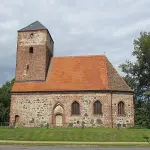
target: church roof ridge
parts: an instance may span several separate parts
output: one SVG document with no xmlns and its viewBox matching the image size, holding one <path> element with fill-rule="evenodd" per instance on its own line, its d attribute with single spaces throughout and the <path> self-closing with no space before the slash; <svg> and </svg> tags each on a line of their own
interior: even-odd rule
<svg viewBox="0 0 150 150">
<path fill-rule="evenodd" d="M 55 56 L 52 58 L 59 58 L 57 59 L 61 58 L 59 59 L 64 58 L 64 59 L 67 58 L 82 58 L 83 56 L 83 58 L 87 57 L 91 57 L 89 58 L 94 57 L 101 57 L 108 58 L 104 55 L 74 55 L 76 56 L 72 55 L 70 56 Z"/>
</svg>

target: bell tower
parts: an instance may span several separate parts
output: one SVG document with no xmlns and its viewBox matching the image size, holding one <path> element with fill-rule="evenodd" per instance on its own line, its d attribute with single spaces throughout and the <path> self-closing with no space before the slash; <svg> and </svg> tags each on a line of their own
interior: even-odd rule
<svg viewBox="0 0 150 150">
<path fill-rule="evenodd" d="M 47 28 L 42 25 L 39 21 L 37 21 L 18 31 L 17 51 L 16 71 L 16 82 L 20 82 L 37 81 L 45 81 L 46 79 L 47 74 L 51 58 L 53 57 L 53 49 L 54 43 L 52 38 Z"/>
</svg>

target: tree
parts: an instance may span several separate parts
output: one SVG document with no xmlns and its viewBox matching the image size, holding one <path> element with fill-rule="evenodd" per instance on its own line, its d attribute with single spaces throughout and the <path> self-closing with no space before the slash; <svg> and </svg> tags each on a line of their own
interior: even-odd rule
<svg viewBox="0 0 150 150">
<path fill-rule="evenodd" d="M 9 120 L 9 112 L 10 106 L 11 94 L 10 92 L 14 83 L 15 80 L 14 79 L 10 82 L 6 82 L 0 89 L 0 122 L 8 122 Z"/>
<path fill-rule="evenodd" d="M 136 124 L 150 128 L 150 102 L 148 97 L 149 96 L 145 94 L 147 89 L 150 88 L 150 33 L 145 32 L 141 32 L 140 35 L 140 37 L 134 40 L 134 50 L 132 54 L 132 55 L 136 57 L 136 61 L 134 62 L 132 62 L 128 60 L 124 63 L 119 66 L 124 73 L 125 73 L 125 77 L 124 78 L 125 80 L 128 84 L 134 91 L 135 113 L 135 120 Z"/>
</svg>

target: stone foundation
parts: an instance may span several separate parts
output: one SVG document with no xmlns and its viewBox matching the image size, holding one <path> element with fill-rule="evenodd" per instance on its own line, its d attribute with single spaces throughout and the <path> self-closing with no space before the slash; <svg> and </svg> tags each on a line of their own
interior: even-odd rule
<svg viewBox="0 0 150 150">
<path fill-rule="evenodd" d="M 60 92 L 58 93 L 12 93 L 11 100 L 10 121 L 10 125 L 15 125 L 25 127 L 42 127 L 48 125 L 52 127 L 56 126 L 56 116 L 61 114 L 62 123 L 63 124 L 59 126 L 68 127 L 82 127 L 84 123 L 84 127 L 116 127 L 117 124 L 121 124 L 122 128 L 134 124 L 134 117 L 133 98 L 133 94 L 129 93 L 125 94 L 126 93 L 114 93 L 112 94 L 108 92 L 65 92 Z M 96 100 L 99 100 L 102 104 L 102 115 L 93 115 L 93 105 Z M 71 115 L 71 104 L 76 100 L 80 105 L 80 115 Z M 123 101 L 125 105 L 125 116 L 118 116 L 117 109 L 118 111 L 118 106 L 117 106 L 120 101 Z"/>
</svg>

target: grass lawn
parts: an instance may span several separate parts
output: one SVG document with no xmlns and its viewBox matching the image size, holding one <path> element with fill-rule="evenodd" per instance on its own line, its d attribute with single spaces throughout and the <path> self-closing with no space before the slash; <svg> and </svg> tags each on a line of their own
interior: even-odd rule
<svg viewBox="0 0 150 150">
<path fill-rule="evenodd" d="M 72 141 L 87 142 L 85 141 L 92 142 L 146 142 L 148 139 L 150 142 L 150 129 L 120 129 L 120 130 L 109 128 L 86 128 L 83 130 L 80 128 L 48 128 L 50 129 L 42 128 L 23 128 L 9 129 L 6 127 L 0 127 L 0 140 L 8 140 L 27 141 Z"/>
</svg>

